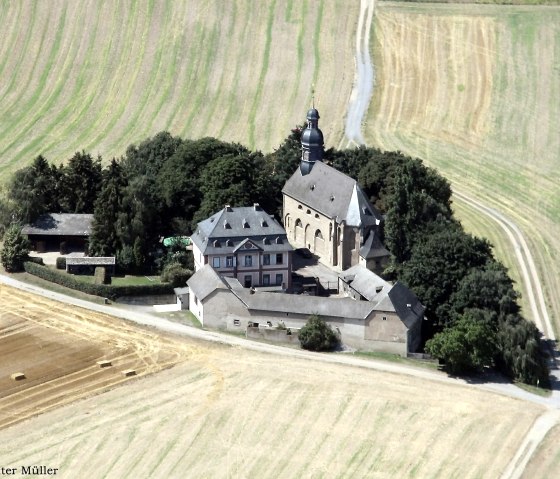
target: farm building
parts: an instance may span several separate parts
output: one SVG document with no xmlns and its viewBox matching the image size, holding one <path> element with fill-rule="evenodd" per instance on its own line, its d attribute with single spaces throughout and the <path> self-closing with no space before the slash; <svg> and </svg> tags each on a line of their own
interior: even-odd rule
<svg viewBox="0 0 560 479">
<path fill-rule="evenodd" d="M 210 265 L 206 265 L 189 278 L 188 284 L 190 292 L 189 303 L 190 310 L 200 321 L 203 326 L 219 329 L 245 331 L 247 327 L 263 326 L 274 327 L 282 323 L 287 327 L 297 329 L 305 325 L 310 315 L 317 314 L 340 333 L 342 342 L 348 346 L 367 351 L 381 351 L 404 355 L 416 351 L 420 343 L 420 332 L 424 309 L 414 294 L 402 284 L 387 285 L 373 301 L 354 300 L 350 297 L 342 298 L 330 298 L 257 291 L 245 288 L 234 278 L 220 276 Z"/>
<path fill-rule="evenodd" d="M 26 235 L 32 245 L 32 249 L 38 252 L 59 251 L 63 254 L 72 251 L 77 251 L 84 252 L 87 246 L 92 226 L 93 214 L 85 214 L 49 213 L 40 216 L 36 221 L 29 225 L 25 225 L 22 229 L 22 234 Z"/>
<path fill-rule="evenodd" d="M 293 249 L 289 242 L 284 228 L 271 216 L 264 211 L 259 205 L 255 204 L 251 207 L 226 207 L 198 224 L 196 231 L 191 237 L 196 272 L 202 269 L 204 265 L 209 264 L 222 275 L 237 278 L 245 287 L 260 286 L 277 286 L 283 289 L 291 287 L 292 263 Z"/>
<path fill-rule="evenodd" d="M 283 187 L 283 221 L 290 241 L 294 246 L 307 248 L 318 257 L 321 262 L 338 271 L 342 271 L 352 266 L 360 264 L 376 272 L 381 272 L 388 261 L 389 253 L 382 244 L 379 238 L 379 227 L 383 217 L 371 204 L 355 180 L 323 162 L 323 135 L 318 126 L 319 114 L 315 108 L 308 110 L 307 116 L 308 124 L 301 137 L 302 153 L 300 165 Z"/>
</svg>

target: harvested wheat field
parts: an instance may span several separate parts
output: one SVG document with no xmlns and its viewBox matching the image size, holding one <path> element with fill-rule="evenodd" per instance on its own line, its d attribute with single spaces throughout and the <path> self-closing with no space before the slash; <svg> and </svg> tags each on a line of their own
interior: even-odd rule
<svg viewBox="0 0 560 479">
<path fill-rule="evenodd" d="M 376 71 L 376 85 L 365 126 L 365 134 L 368 144 L 387 150 L 398 150 L 423 159 L 450 179 L 455 190 L 495 208 L 512 220 L 523 230 L 538 267 L 548 306 L 557 332 L 560 328 L 560 264 L 556 239 L 560 236 L 560 35 L 560 7 L 546 6 L 439 5 L 381 2 L 377 6 L 371 45 Z M 484 237 L 496 236 L 497 225 L 456 198 L 458 214 L 471 232 Z M 502 233 L 496 251 L 501 260 L 510 268 L 515 279 L 521 279 L 513 248 L 500 246 L 506 239 Z M 530 309 L 524 303 L 524 313 L 531 317 Z"/>
<path fill-rule="evenodd" d="M 239 348 L 208 345 L 179 337 L 175 340 L 136 328 L 119 320 L 56 303 L 2 286 L 2 372 L 3 376 L 18 368 L 35 374 L 36 383 L 23 392 L 14 386 L 1 399 L 0 457 L 5 468 L 38 463 L 59 468 L 58 477 L 67 478 L 293 477 L 498 477 L 513 456 L 542 407 L 476 389 L 354 367 L 252 352 Z M 141 378 L 113 387 L 126 379 L 107 370 L 100 372 L 95 362 L 99 358 L 111 359 L 115 370 L 135 368 Z M 50 353 L 45 364 L 38 366 L 37 355 L 27 344 L 43 345 Z M 18 333 L 23 358 L 16 359 L 3 345 L 16 345 Z M 146 375 L 173 364 L 172 368 Z M 49 371 L 56 362 L 60 370 Z M 76 370 L 78 358 L 82 369 Z"/>
<path fill-rule="evenodd" d="M 161 370 L 194 354 L 194 348 L 127 324 L 120 320 L 52 301 L 2 285 L 0 285 L 0 427 L 4 427 L 59 406 L 108 389 L 126 381 L 133 376 L 141 376 Z M 20 379 L 11 377 L 20 372 L 25 376 Z M 133 370 L 134 374 L 126 377 L 125 372 Z"/>
</svg>

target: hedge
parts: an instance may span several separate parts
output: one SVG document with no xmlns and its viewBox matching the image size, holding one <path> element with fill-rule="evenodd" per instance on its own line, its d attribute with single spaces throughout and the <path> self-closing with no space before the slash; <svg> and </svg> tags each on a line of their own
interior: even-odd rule
<svg viewBox="0 0 560 479">
<path fill-rule="evenodd" d="M 27 261 L 24 264 L 24 270 L 28 273 L 36 276 L 48 281 L 88 294 L 104 297 L 113 300 L 123 296 L 138 296 L 155 295 L 174 294 L 173 287 L 169 284 L 128 285 L 130 286 L 118 285 L 92 284 L 80 281 L 73 276 L 65 272 L 61 272 L 54 269 Z"/>
</svg>

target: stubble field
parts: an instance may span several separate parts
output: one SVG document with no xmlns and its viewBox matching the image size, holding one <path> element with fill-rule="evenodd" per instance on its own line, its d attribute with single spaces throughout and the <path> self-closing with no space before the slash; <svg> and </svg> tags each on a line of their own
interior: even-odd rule
<svg viewBox="0 0 560 479">
<path fill-rule="evenodd" d="M 365 126 L 367 143 L 389 150 L 398 150 L 424 159 L 452 181 L 454 189 L 496 208 L 517 223 L 525 234 L 538 266 L 550 312 L 558 332 L 560 328 L 560 266 L 557 243 L 560 229 L 560 7 L 457 5 L 437 5 L 379 2 L 376 8 L 372 49 L 377 75 L 376 88 Z M 456 209 L 465 226 L 477 235 L 491 238 L 497 247 L 496 253 L 510 269 L 513 277 L 520 283 L 520 272 L 516 263 L 514 250 L 495 224 L 456 198 Z M 530 310 L 524 302 L 525 313 L 530 317 Z"/>
<path fill-rule="evenodd" d="M 353 367 L 258 353 L 238 348 L 206 345 L 183 338 L 170 339 L 107 316 L 89 312 L 2 286 L 1 382 L 6 386 L 6 375 L 14 368 L 28 369 L 31 383 L 26 389 L 7 387 L 0 398 L 0 457 L 5 468 L 39 464 L 59 468 L 60 478 L 213 477 L 498 477 L 513 456 L 527 430 L 543 409 L 534 405 L 476 389 Z M 141 377 L 113 389 L 125 379 L 121 375 L 87 366 L 100 357 L 114 359 L 114 369 L 133 367 Z M 49 353 L 45 363 L 40 362 L 42 348 Z"/>
<path fill-rule="evenodd" d="M 0 428 L 5 427 L 84 397 L 107 390 L 128 380 L 122 372 L 133 369 L 139 377 L 168 367 L 195 353 L 193 348 L 138 328 L 129 327 L 124 323 L 113 318 L 51 301 L 0 284 Z M 10 376 L 15 373 L 24 373 L 25 379 L 15 381 Z M 103 360 L 111 361 L 112 366 L 102 368 L 96 363 Z"/>
</svg>

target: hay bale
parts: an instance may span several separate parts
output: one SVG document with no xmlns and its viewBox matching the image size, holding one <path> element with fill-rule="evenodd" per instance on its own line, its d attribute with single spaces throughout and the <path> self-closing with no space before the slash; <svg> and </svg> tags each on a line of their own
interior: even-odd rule
<svg viewBox="0 0 560 479">
<path fill-rule="evenodd" d="M 16 381 L 20 381 L 21 380 L 26 379 L 26 378 L 25 374 L 21 372 L 16 372 L 18 373 L 14 373 L 10 376 L 12 380 Z"/>
<path fill-rule="evenodd" d="M 136 375 L 136 371 L 132 369 L 127 369 L 129 370 L 123 370 L 122 373 L 125 377 L 135 376 Z"/>
<path fill-rule="evenodd" d="M 109 360 L 99 360 L 101 361 L 97 361 L 97 365 L 101 368 L 106 368 L 112 366 L 112 362 Z"/>
</svg>

